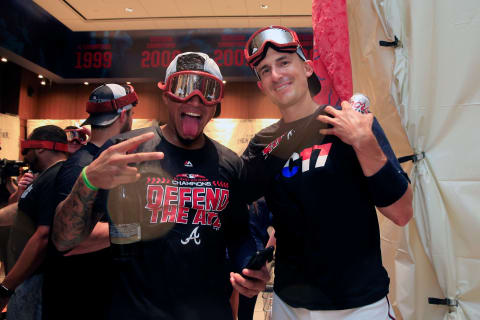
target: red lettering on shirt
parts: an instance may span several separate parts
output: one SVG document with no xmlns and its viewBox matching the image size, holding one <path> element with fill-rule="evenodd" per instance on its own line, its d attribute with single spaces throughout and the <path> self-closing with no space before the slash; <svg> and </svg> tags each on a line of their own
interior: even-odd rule
<svg viewBox="0 0 480 320">
<path fill-rule="evenodd" d="M 212 227 L 216 230 L 218 230 L 221 226 L 220 220 L 218 216 L 218 214 L 215 218 L 214 223 L 213 221 L 213 225 Z"/>
<path fill-rule="evenodd" d="M 177 223 L 186 224 L 188 223 L 188 218 L 189 208 L 185 207 L 180 207 L 178 208 L 177 217 Z"/>
<path fill-rule="evenodd" d="M 205 209 L 205 188 L 195 187 L 197 188 L 193 188 L 192 193 L 192 208 L 197 209 Z"/>
<path fill-rule="evenodd" d="M 171 206 L 165 206 L 163 209 L 163 211 L 161 221 L 162 223 L 171 222 L 176 222 L 177 206 L 173 205 L 169 205 Z"/>
<path fill-rule="evenodd" d="M 221 201 L 218 206 L 217 211 L 221 211 L 225 209 L 227 207 L 229 200 L 229 190 L 225 189 L 221 189 L 221 195 L 220 197 Z"/>
<path fill-rule="evenodd" d="M 192 224 L 197 224 L 206 225 L 207 223 L 207 215 L 205 211 L 203 210 L 197 210 L 197 212 L 193 220 Z"/>
<path fill-rule="evenodd" d="M 217 210 L 218 205 L 220 199 L 221 189 L 217 188 L 214 189 L 210 188 L 206 188 L 206 200 L 205 209 L 208 210 Z"/>
<path fill-rule="evenodd" d="M 214 212 L 207 212 L 207 223 L 208 225 L 212 225 L 212 222 L 214 218 L 218 216 L 218 214 Z"/>
<path fill-rule="evenodd" d="M 164 204 L 167 205 L 176 205 L 178 202 L 178 187 L 167 185 L 165 191 L 165 195 Z"/>
<path fill-rule="evenodd" d="M 147 190 L 147 202 L 145 208 L 153 212 L 152 213 L 150 220 L 151 223 L 157 223 L 158 221 L 158 213 L 159 209 L 163 206 L 163 199 L 164 191 L 163 186 L 159 185 L 148 185 Z"/>
<path fill-rule="evenodd" d="M 178 203 L 180 207 L 187 207 L 186 203 L 191 203 L 192 199 L 191 197 L 192 191 L 193 190 L 189 187 L 180 187 L 179 190 L 179 203 Z"/>
</svg>

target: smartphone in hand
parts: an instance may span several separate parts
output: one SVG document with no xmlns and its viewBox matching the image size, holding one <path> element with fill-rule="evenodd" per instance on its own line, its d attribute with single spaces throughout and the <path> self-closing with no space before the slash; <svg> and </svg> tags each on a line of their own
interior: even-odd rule
<svg viewBox="0 0 480 320">
<path fill-rule="evenodd" d="M 261 267 L 265 265 L 268 260 L 268 262 L 272 261 L 273 257 L 274 248 L 275 247 L 271 246 L 256 252 L 250 259 L 246 266 L 245 267 L 246 269 L 257 270 L 261 269 Z"/>
</svg>

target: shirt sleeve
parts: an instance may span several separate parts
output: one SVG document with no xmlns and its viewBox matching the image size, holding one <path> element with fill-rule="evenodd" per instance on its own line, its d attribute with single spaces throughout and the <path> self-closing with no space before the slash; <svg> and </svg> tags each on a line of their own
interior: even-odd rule
<svg viewBox="0 0 480 320">
<path fill-rule="evenodd" d="M 404 171 L 401 166 L 382 128 L 375 117 L 372 126 L 372 130 L 376 138 L 379 145 L 386 156 L 393 166 L 400 171 L 401 171 L 405 178 L 410 182 L 408 175 Z"/>
<path fill-rule="evenodd" d="M 75 165 L 71 166 L 67 165 L 68 166 L 62 166 L 55 180 L 55 190 L 56 188 L 55 200 L 56 206 L 67 197 L 70 193 L 75 183 L 83 168 L 82 166 Z"/>
<path fill-rule="evenodd" d="M 56 204 L 53 196 L 55 193 L 55 180 L 57 171 L 47 172 L 48 175 L 42 179 L 42 183 L 36 186 L 35 187 L 36 191 L 34 195 L 31 200 L 34 206 L 33 210 L 34 210 L 37 217 L 37 225 L 50 226 L 53 224 L 53 219 L 55 214 Z"/>
</svg>

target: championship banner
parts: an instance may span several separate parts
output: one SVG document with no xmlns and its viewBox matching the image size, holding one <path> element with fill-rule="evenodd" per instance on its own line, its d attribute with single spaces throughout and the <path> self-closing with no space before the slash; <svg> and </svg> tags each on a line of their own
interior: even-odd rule
<svg viewBox="0 0 480 320">
<path fill-rule="evenodd" d="M 348 18 L 346 8 L 346 0 L 313 0 L 312 5 L 312 14 L 313 36 L 314 40 L 313 47 L 313 60 L 315 73 L 319 78 L 322 88 L 320 93 L 315 97 L 315 101 L 321 105 L 326 104 L 333 105 L 338 104 L 343 100 L 349 100 L 353 93 L 352 74 L 349 45 Z"/>
<path fill-rule="evenodd" d="M 20 139 L 20 121 L 18 116 L 9 115 L 5 114 L 0 114 L 0 148 L 1 146 L 0 155 L 0 159 L 17 160 L 19 159 L 20 145 L 19 143 Z"/>
<path fill-rule="evenodd" d="M 225 79 L 232 81 L 255 81 L 256 79 L 246 62 L 244 55 L 244 49 L 247 39 L 257 30 L 253 28 L 234 28 L 214 29 L 126 30 L 79 32 L 73 32 L 32 1 L 2 0 L 0 4 L 0 11 L 12 13 L 2 16 L 2 27 L 5 31 L 0 33 L 0 47 L 37 65 L 46 69 L 62 79 L 114 78 L 159 80 L 164 79 L 166 68 L 178 53 L 190 51 L 199 51 L 208 54 L 219 66 Z M 313 41 L 311 28 L 295 28 L 307 56 L 311 58 Z"/>
</svg>

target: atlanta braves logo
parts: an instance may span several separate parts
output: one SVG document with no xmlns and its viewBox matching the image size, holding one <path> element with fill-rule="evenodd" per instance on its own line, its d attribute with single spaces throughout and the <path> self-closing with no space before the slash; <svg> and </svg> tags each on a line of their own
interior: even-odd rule
<svg viewBox="0 0 480 320">
<path fill-rule="evenodd" d="M 194 228 L 190 234 L 189 237 L 184 240 L 181 240 L 181 243 L 184 245 L 188 244 L 192 239 L 194 241 L 196 245 L 199 245 L 201 243 L 200 236 L 198 232 L 198 230 L 199 226 L 198 226 Z"/>
</svg>

